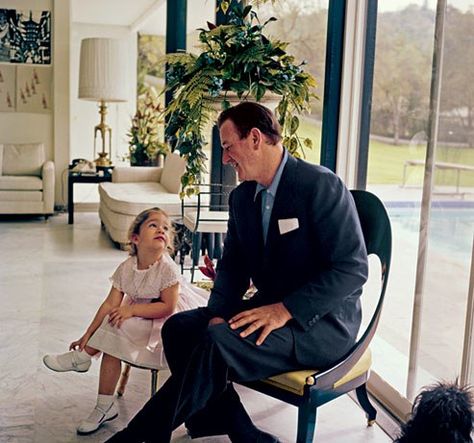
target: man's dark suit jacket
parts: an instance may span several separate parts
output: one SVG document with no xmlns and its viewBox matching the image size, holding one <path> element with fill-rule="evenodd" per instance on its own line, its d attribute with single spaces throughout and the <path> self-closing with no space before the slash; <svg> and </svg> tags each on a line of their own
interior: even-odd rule
<svg viewBox="0 0 474 443">
<path fill-rule="evenodd" d="M 360 294 L 368 272 L 367 257 L 363 236 L 355 206 L 351 195 L 341 180 L 329 170 L 289 156 L 277 189 L 265 246 L 263 240 L 260 199 L 255 200 L 256 181 L 243 182 L 231 193 L 229 201 L 229 222 L 223 256 L 217 268 L 217 276 L 208 306 L 213 315 L 227 319 L 242 310 L 282 301 L 294 318 L 286 325 L 292 330 L 295 341 L 295 359 L 302 365 L 323 368 L 344 355 L 354 343 L 360 326 L 361 319 Z M 251 300 L 242 302 L 242 297 L 248 288 L 251 279 L 258 291 Z M 297 228 L 285 233 L 280 233 L 279 220 L 293 219 L 285 224 Z"/>
</svg>

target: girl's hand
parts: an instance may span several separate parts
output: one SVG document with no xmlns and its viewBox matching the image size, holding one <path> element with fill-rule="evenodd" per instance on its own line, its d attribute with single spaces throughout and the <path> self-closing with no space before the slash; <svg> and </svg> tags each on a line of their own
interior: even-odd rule
<svg viewBox="0 0 474 443">
<path fill-rule="evenodd" d="M 119 328 L 125 320 L 134 316 L 133 311 L 133 305 L 125 305 L 113 309 L 109 315 L 109 323 Z"/>
<path fill-rule="evenodd" d="M 84 334 L 81 338 L 77 340 L 72 342 L 69 347 L 69 350 L 78 350 L 83 351 L 90 337 L 88 334 Z"/>
</svg>

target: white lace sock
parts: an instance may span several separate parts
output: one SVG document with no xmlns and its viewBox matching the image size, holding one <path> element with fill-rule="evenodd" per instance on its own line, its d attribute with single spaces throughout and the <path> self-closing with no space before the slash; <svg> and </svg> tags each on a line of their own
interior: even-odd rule
<svg viewBox="0 0 474 443">
<path fill-rule="evenodd" d="M 80 351 L 81 350 L 75 350 L 74 352 L 76 356 L 76 361 L 79 363 L 90 361 L 91 361 L 91 355 L 89 354 L 84 350 Z"/>
<path fill-rule="evenodd" d="M 97 407 L 98 407 L 106 412 L 114 401 L 114 395 L 112 395 L 98 394 L 97 401 Z"/>
</svg>

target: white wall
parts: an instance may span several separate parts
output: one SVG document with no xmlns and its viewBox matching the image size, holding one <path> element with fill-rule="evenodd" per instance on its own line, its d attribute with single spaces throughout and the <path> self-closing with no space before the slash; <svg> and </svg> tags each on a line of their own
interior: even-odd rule
<svg viewBox="0 0 474 443">
<path fill-rule="evenodd" d="M 109 103 L 106 122 L 112 129 L 112 160 L 115 165 L 120 157 L 128 152 L 128 143 L 126 135 L 130 127 L 131 119 L 136 107 L 137 59 L 137 33 L 131 33 L 128 27 L 124 26 L 101 25 L 78 23 L 72 23 L 71 30 L 71 44 L 70 48 L 71 62 L 71 77 L 70 100 L 71 119 L 70 124 L 71 137 L 70 158 L 84 158 L 94 160 L 94 126 L 98 124 L 100 120 L 97 103 L 78 99 L 78 90 L 80 43 L 83 38 L 96 37 L 116 38 L 123 39 L 127 47 L 127 51 L 123 54 L 124 66 L 128 73 L 128 80 L 126 85 L 128 101 L 124 103 Z M 101 151 L 101 139 L 99 134 L 96 143 L 97 150 Z"/>
</svg>

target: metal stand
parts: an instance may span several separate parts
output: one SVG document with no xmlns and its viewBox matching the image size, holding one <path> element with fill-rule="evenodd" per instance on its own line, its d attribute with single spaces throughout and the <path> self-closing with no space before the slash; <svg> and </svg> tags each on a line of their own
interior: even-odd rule
<svg viewBox="0 0 474 443">
<path fill-rule="evenodd" d="M 107 113 L 107 106 L 104 100 L 101 100 L 99 105 L 100 123 L 94 127 L 94 158 L 96 154 L 96 144 L 97 132 L 99 132 L 101 136 L 102 140 L 102 151 L 98 153 L 98 158 L 94 159 L 97 166 L 108 166 L 112 165 L 111 159 L 107 158 L 108 154 L 111 158 L 112 131 L 112 130 L 105 122 L 105 117 Z M 106 137 L 107 133 L 109 136 L 108 153 L 106 150 Z"/>
</svg>

